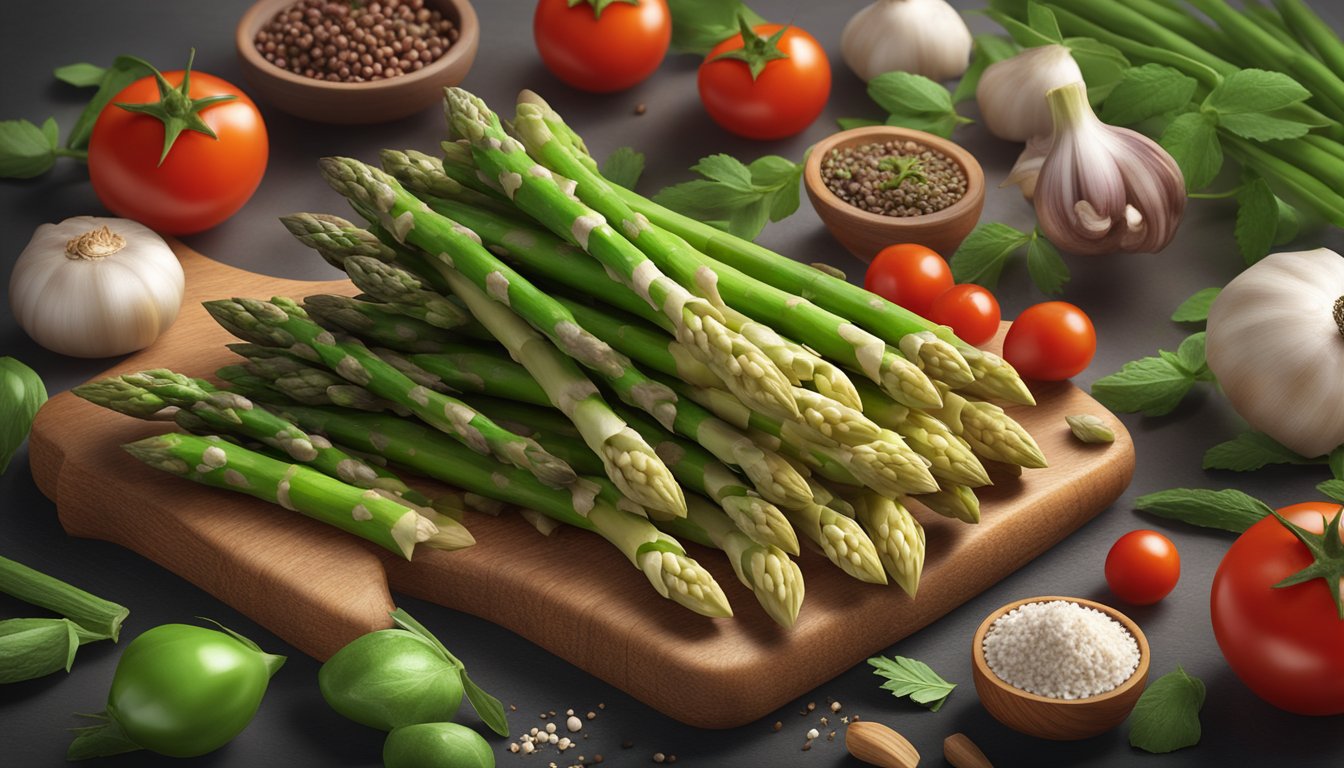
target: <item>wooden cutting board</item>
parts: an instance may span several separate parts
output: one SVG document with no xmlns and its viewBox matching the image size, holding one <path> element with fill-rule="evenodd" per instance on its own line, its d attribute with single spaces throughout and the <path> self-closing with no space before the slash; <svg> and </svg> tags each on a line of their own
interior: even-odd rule
<svg viewBox="0 0 1344 768">
<path fill-rule="evenodd" d="M 1036 437 L 1052 465 L 982 491 L 983 520 L 974 527 L 915 510 L 927 533 L 927 561 L 916 601 L 897 588 L 860 584 L 809 550 L 800 558 L 807 596 L 796 626 L 787 631 L 770 621 L 719 554 L 691 545 L 691 555 L 710 569 L 732 602 L 735 618 L 705 620 L 658 596 L 620 553 L 593 535 L 567 528 L 545 539 L 517 516 L 467 516 L 478 544 L 455 553 L 421 549 L 409 563 L 344 533 L 260 501 L 176 479 L 140 464 L 117 446 L 166 428 L 111 413 L 63 392 L 40 409 L 31 436 L 32 473 L 41 490 L 56 502 L 61 523 L 70 535 L 103 539 L 130 548 L 194 583 L 319 660 L 366 632 L 389 626 L 390 590 L 467 612 L 500 624 L 682 722 L 706 728 L 734 727 L 754 720 L 937 619 L 1051 547 L 1117 499 L 1134 474 L 1134 448 L 1128 432 L 1104 408 L 1070 383 L 1034 387 L 1039 406 L 1009 411 Z M 178 321 L 154 345 L 111 368 L 108 373 L 163 367 L 200 377 L 234 360 L 224 345 L 233 339 L 210 319 L 199 302 L 218 297 L 353 293 L 346 281 L 300 282 L 251 274 L 212 261 L 173 242 L 187 276 L 186 300 Z M 1085 446 L 1070 436 L 1064 415 L 1094 412 L 1115 427 L 1116 442 L 1108 446 Z"/>
</svg>

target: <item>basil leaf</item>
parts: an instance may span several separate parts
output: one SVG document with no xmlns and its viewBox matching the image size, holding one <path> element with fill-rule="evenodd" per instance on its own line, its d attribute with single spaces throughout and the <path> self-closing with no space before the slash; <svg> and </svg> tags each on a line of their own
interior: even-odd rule
<svg viewBox="0 0 1344 768">
<path fill-rule="evenodd" d="M 624 188 L 633 190 L 642 174 L 645 166 L 645 155 L 628 147 L 619 147 L 608 156 L 601 169 L 602 174 L 607 180 Z"/>
<path fill-rule="evenodd" d="M 1145 358 L 1127 363 L 1118 372 L 1095 381 L 1091 389 L 1092 396 L 1108 408 L 1118 412 L 1140 412 L 1148 416 L 1159 416 L 1167 414 L 1176 408 L 1195 383 L 1196 377 L 1166 356 Z"/>
<path fill-rule="evenodd" d="M 882 121 L 865 118 L 842 118 L 837 118 L 837 123 L 842 130 L 850 130 L 856 128 L 883 125 Z"/>
<path fill-rule="evenodd" d="M 727 154 L 715 154 L 702 159 L 691 169 L 707 177 L 667 187 L 652 198 L 660 204 L 746 239 L 755 239 L 768 221 L 779 221 L 798 209 L 802 166 L 782 157 L 771 155 L 758 158 L 747 166 Z"/>
<path fill-rule="evenodd" d="M 1302 465 L 1320 463 L 1315 459 L 1304 457 L 1289 449 L 1263 433 L 1249 431 L 1238 435 L 1231 440 L 1215 445 L 1204 454 L 1203 469 L 1217 469 L 1243 472 L 1257 470 L 1267 465 L 1288 464 Z"/>
<path fill-rule="evenodd" d="M 87 147 L 94 123 L 103 109 L 122 90 L 140 78 L 152 74 L 146 62 L 135 57 L 125 56 L 118 56 L 106 70 L 98 89 L 73 126 L 66 140 L 66 147 L 70 149 L 83 149 Z"/>
<path fill-rule="evenodd" d="M 1190 112 L 1176 117 L 1166 128 L 1159 139 L 1159 143 L 1175 160 L 1183 173 L 1187 191 L 1193 191 L 1204 188 L 1216 177 L 1223 164 L 1222 148 L 1217 136 L 1217 124 L 1212 116 L 1199 112 Z"/>
<path fill-rule="evenodd" d="M 973 54 L 971 63 L 952 93 L 952 100 L 955 104 L 975 97 L 978 84 L 983 73 L 990 65 L 1013 56 L 1020 50 L 1014 42 L 999 35 L 981 34 L 973 37 Z"/>
<path fill-rule="evenodd" d="M 36 679 L 62 670 L 70 671 L 80 643 L 76 625 L 68 619 L 42 618 L 10 619 L 0 621 L 0 658 L 5 660 L 0 666 L 0 684 Z"/>
<path fill-rule="evenodd" d="M 1153 753 L 1166 753 L 1197 744 L 1201 736 L 1199 713 L 1205 700 L 1206 692 L 1202 681 L 1189 675 L 1179 665 L 1176 670 L 1149 684 L 1139 699 L 1130 717 L 1131 729 L 1129 738 L 1131 746 Z"/>
<path fill-rule="evenodd" d="M 1173 68 L 1157 64 L 1147 64 L 1125 70 L 1120 80 L 1104 101 L 1100 116 L 1104 122 L 1115 125 L 1132 125 L 1147 119 L 1183 108 L 1190 102 L 1198 84 L 1196 80 Z"/>
<path fill-rule="evenodd" d="M 889 115 L 885 123 L 887 125 L 907 128 L 924 131 L 945 138 L 950 138 L 956 126 L 962 123 L 973 122 L 953 113 L 934 114 L 926 113 L 921 114 Z"/>
<path fill-rule="evenodd" d="M 1287 74 L 1257 69 L 1241 69 L 1226 75 L 1220 84 L 1212 90 L 1204 102 L 1204 106 L 1217 112 L 1220 118 L 1231 115 L 1271 112 L 1307 100 L 1312 93 Z"/>
<path fill-rule="evenodd" d="M 739 16 L 745 16 L 747 23 L 752 26 L 765 23 L 765 19 L 738 0 L 667 0 L 672 22 L 672 47 L 681 52 L 703 55 L 719 43 L 740 33 Z"/>
<path fill-rule="evenodd" d="M 938 711 L 956 686 L 940 677 L 926 664 L 917 660 L 899 656 L 890 658 L 878 656 L 868 659 L 867 663 L 873 667 L 875 675 L 887 679 L 880 687 L 889 691 L 896 697 L 907 697 L 934 712 Z"/>
<path fill-rule="evenodd" d="M 1059 252 L 1037 228 L 1032 234 L 1027 247 L 1027 264 L 1029 273 L 1033 281 L 1042 292 L 1048 295 L 1059 294 L 1070 278 L 1070 273 Z"/>
<path fill-rule="evenodd" d="M 1206 322 L 1209 310 L 1213 302 L 1221 292 L 1221 288 L 1213 287 L 1200 290 L 1186 300 L 1176 309 L 1171 318 L 1174 322 Z"/>
<path fill-rule="evenodd" d="M 56 145 L 49 137 L 51 133 L 26 120 L 0 121 L 0 178 L 32 178 L 43 174 L 54 165 Z M 49 119 L 46 123 L 54 129 L 56 123 Z"/>
<path fill-rule="evenodd" d="M 963 242 L 948 262 L 957 283 L 976 283 L 990 289 L 995 288 L 1007 259 L 1030 241 L 1032 236 L 1005 224 L 999 223 L 980 224 Z"/>
<path fill-rule="evenodd" d="M 1279 209 L 1276 198 L 1265 180 L 1258 176 L 1245 184 L 1236 197 L 1238 204 L 1234 235 L 1240 251 L 1247 265 L 1252 265 L 1268 254 L 1274 243 L 1277 229 Z"/>
<path fill-rule="evenodd" d="M 942 85 L 926 77 L 906 72 L 895 71 L 882 74 L 869 81 L 867 91 L 870 98 L 890 114 L 944 114 L 953 110 L 951 95 Z"/>
<path fill-rule="evenodd" d="M 1178 348 L 1176 355 L 1181 366 L 1189 373 L 1197 378 L 1202 378 L 1207 372 L 1205 332 L 1201 331 L 1191 335 L 1184 340 Z"/>
<path fill-rule="evenodd" d="M 1086 84 L 1090 103 L 1095 106 L 1103 103 L 1118 84 L 1129 67 L 1129 61 L 1118 49 L 1090 38 L 1076 37 L 1063 40 L 1080 69 Z"/>
<path fill-rule="evenodd" d="M 0 474 L 4 473 L 11 459 L 27 436 L 38 408 L 47 401 L 47 393 L 40 377 L 30 368 L 12 357 L 2 357 L 0 361 Z"/>
<path fill-rule="evenodd" d="M 1063 36 L 1054 13 L 1048 8 L 1036 2 L 1030 0 L 1027 4 L 1027 17 L 1029 26 L 1034 30 L 1056 42 L 1063 42 Z"/>
<path fill-rule="evenodd" d="M 75 87 L 92 87 L 100 85 L 107 72 L 105 68 L 86 63 L 76 63 L 56 68 L 53 73 L 57 79 Z"/>
<path fill-rule="evenodd" d="M 1271 509 L 1262 502 L 1240 491 L 1233 489 L 1217 491 L 1202 489 L 1171 489 L 1141 496 L 1135 502 L 1136 508 L 1154 515 L 1202 527 L 1218 529 L 1240 534 L 1269 514 Z"/>
<path fill-rule="evenodd" d="M 1323 482 L 1317 485 L 1317 490 L 1333 500 L 1344 504 L 1344 480 L 1336 479 L 1332 479 Z"/>
</svg>

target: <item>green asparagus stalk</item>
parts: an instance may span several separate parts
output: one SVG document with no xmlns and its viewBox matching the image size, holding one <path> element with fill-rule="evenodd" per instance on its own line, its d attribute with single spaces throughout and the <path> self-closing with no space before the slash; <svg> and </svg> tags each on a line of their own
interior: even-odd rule
<svg viewBox="0 0 1344 768">
<path fill-rule="evenodd" d="M 287 464 L 217 438 L 171 433 L 148 438 L 122 446 L 133 456 L 152 467 L 210 486 L 244 493 L 300 513 L 366 539 L 410 560 L 416 544 L 429 541 L 438 531 L 434 523 L 417 511 L 376 491 L 357 488 L 299 464 Z M 475 543 L 463 527 L 460 533 L 459 547 Z"/>
<path fill-rule="evenodd" d="M 37 606 L 61 615 L 91 634 L 117 642 L 122 624 L 130 610 L 120 605 L 100 598 L 74 586 L 5 557 L 0 557 L 0 592 L 32 605 Z"/>
<path fill-rule="evenodd" d="M 1049 464 L 1033 437 L 998 406 L 986 402 L 970 400 L 948 391 L 944 396 L 943 408 L 928 411 L 929 415 L 941 421 L 955 434 L 965 440 L 979 457 L 1029 468 L 1043 468 Z"/>
<path fill-rule="evenodd" d="M 569 466 L 549 455 L 532 441 L 507 432 L 456 399 L 420 386 L 377 357 L 360 342 L 339 340 L 306 317 L 301 308 L 290 300 L 277 297 L 268 302 L 244 298 L 205 302 L 206 308 L 219 323 L 239 338 L 266 346 L 283 348 L 321 363 L 347 380 L 408 409 L 426 423 L 452 436 L 479 453 L 489 453 L 501 461 L 531 472 L 544 482 L 559 486 L 573 482 L 576 476 Z"/>
<path fill-rule="evenodd" d="M 912 496 L 913 500 L 918 502 L 940 515 L 976 525 L 980 519 L 980 511 L 979 500 L 972 489 L 963 485 L 947 485 L 934 492 Z"/>
<path fill-rule="evenodd" d="M 702 615 L 717 617 L 732 615 L 726 597 L 711 575 L 690 558 L 676 540 L 654 528 L 647 519 L 622 511 L 596 498 L 596 489 L 582 479 L 566 490 L 547 487 L 533 476 L 462 448 L 460 444 L 415 422 L 383 415 L 296 406 L 282 409 L 282 413 L 311 432 L 320 432 L 339 443 L 384 456 L 387 460 L 464 489 L 542 513 L 561 522 L 599 534 L 619 549 L 645 575 L 660 594 Z"/>
<path fill-rule="evenodd" d="M 310 318 L 329 331 L 347 333 L 359 338 L 367 344 L 388 347 L 404 353 L 428 353 L 440 351 L 444 346 L 460 338 L 457 334 L 395 312 L 382 304 L 357 300 L 346 296 L 319 294 L 303 298 L 303 308 Z"/>
<path fill-rule="evenodd" d="M 450 388 L 465 393 L 487 394 L 496 397 L 549 408 L 553 407 L 544 389 L 527 372 L 525 368 L 501 356 L 462 345 L 453 345 L 437 353 L 404 356 L 406 362 L 437 378 Z M 380 355 L 392 363 L 394 359 L 385 350 L 377 350 Z M 561 421 L 567 421 L 562 415 L 556 412 Z"/>
<path fill-rule="evenodd" d="M 876 388 L 864 382 L 859 387 L 864 413 L 872 418 L 874 422 L 901 435 L 915 452 L 930 462 L 930 471 L 937 480 L 977 487 L 990 484 L 990 478 L 971 446 L 940 420 L 923 412 L 897 404 Z"/>
<path fill-rule="evenodd" d="M 264 380 L 269 389 L 302 404 L 320 405 L 331 404 L 372 412 L 391 411 L 400 415 L 411 415 L 408 410 L 390 401 L 376 396 L 364 388 L 349 382 L 325 369 L 287 355 L 281 351 L 253 344 L 229 344 L 229 349 L 246 358 L 247 362 L 240 366 L 226 366 L 217 372 L 221 379 L 229 382 L 236 391 L 246 380 L 255 379 Z M 251 397 L 245 390 L 239 393 Z"/>
<path fill-rule="evenodd" d="M 896 500 L 868 491 L 855 498 L 856 517 L 875 545 L 882 564 L 891 578 L 913 599 L 916 595 L 925 558 L 926 533 L 905 507 Z"/>
<path fill-rule="evenodd" d="M 877 549 L 873 541 L 857 521 L 831 508 L 815 503 L 811 503 L 791 509 L 785 508 L 785 513 L 798 532 L 818 547 L 826 558 L 850 576 L 866 583 L 883 584 L 889 583 Z"/>
<path fill-rule="evenodd" d="M 680 379 L 696 386 L 726 386 L 721 378 L 692 355 L 682 343 L 661 333 L 654 327 L 641 323 L 633 318 L 622 318 L 611 312 L 589 306 L 557 294 L 557 299 L 569 310 L 583 327 L 611 344 L 616 349 L 642 366 Z"/>
<path fill-rule="evenodd" d="M 346 259 L 344 263 L 345 270 L 357 288 L 381 302 L 389 309 L 442 329 L 452 329 L 464 324 L 467 318 L 462 317 L 463 311 L 454 303 L 432 291 L 424 289 L 416 277 L 402 269 L 366 256 L 357 256 Z"/>
<path fill-rule="evenodd" d="M 708 302 L 663 273 L 652 260 L 609 225 L 601 215 L 573 197 L 572 181 L 558 178 L 528 157 L 521 144 L 504 132 L 497 116 L 479 99 L 459 88 L 448 88 L 446 92 L 445 111 L 455 133 L 470 141 L 478 167 L 497 179 L 517 206 L 555 233 L 577 244 L 609 269 L 613 280 L 618 280 L 664 314 L 672 323 L 678 339 L 725 380 L 739 398 L 756 406 L 791 414 L 796 413 L 788 380 L 768 357 L 742 336 L 725 327 L 722 315 Z"/>
</svg>

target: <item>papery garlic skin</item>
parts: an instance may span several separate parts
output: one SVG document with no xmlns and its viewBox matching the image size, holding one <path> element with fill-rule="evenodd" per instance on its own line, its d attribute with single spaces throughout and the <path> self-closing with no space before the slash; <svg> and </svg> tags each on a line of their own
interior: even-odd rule
<svg viewBox="0 0 1344 768">
<path fill-rule="evenodd" d="M 1325 455 L 1344 443 L 1344 257 L 1326 248 L 1312 250 L 1271 254 L 1237 276 L 1224 288 L 1210 308 L 1206 338 L 1206 361 L 1236 411 L 1253 427 L 1306 458 Z"/>
<path fill-rule="evenodd" d="M 841 51 L 846 64 L 865 82 L 887 72 L 900 71 L 921 75 L 936 81 L 943 81 L 962 76 L 969 65 L 973 37 L 960 14 L 943 0 L 877 0 L 873 4 L 861 10 L 850 19 L 842 34 Z"/>
<path fill-rule="evenodd" d="M 161 237 L 145 226 L 126 219 L 79 216 L 54 224 L 41 224 L 15 264 L 9 283 L 11 308 L 20 326 L 41 346 L 64 355 L 92 358 L 122 355 L 148 346 L 176 320 L 184 292 L 184 274 L 176 256 Z"/>
<path fill-rule="evenodd" d="M 1024 197 L 1028 202 L 1033 200 L 1039 174 L 1053 142 L 1052 136 L 1048 135 L 1032 137 L 999 187 L 1003 188 L 1014 185 L 1018 185 Z"/>
<path fill-rule="evenodd" d="M 1024 142 L 1036 137 L 1048 137 L 1052 134 L 1053 122 L 1046 94 L 1053 89 L 1083 80 L 1080 70 L 1067 47 L 1060 45 L 1049 45 L 1027 49 L 1010 58 L 996 62 L 985 69 L 977 86 L 976 97 L 983 123 L 993 136 L 1009 141 Z"/>
<path fill-rule="evenodd" d="M 1055 246 L 1075 254 L 1096 255 L 1123 252 L 1158 252 L 1175 236 L 1187 200 L 1183 176 L 1175 161 L 1159 144 L 1132 130 L 1103 124 L 1091 110 L 1083 82 L 1054 89 L 1046 96 L 1054 119 L 1053 143 L 1039 173 L 1033 200 L 1041 230 Z"/>
</svg>

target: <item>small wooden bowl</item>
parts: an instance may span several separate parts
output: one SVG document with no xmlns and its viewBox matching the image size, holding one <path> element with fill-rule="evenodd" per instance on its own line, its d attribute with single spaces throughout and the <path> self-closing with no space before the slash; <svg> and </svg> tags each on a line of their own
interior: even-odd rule
<svg viewBox="0 0 1344 768">
<path fill-rule="evenodd" d="M 970 153 L 953 142 L 923 131 L 892 126 L 870 126 L 843 131 L 818 142 L 812 149 L 804 167 L 804 184 L 814 209 L 835 238 L 858 258 L 868 262 L 884 247 L 899 243 L 916 243 L 925 245 L 948 259 L 977 224 L 983 207 L 985 192 L 984 174 L 980 165 Z M 832 150 L 894 140 L 913 141 L 941 152 L 962 167 L 967 179 L 967 190 L 962 198 L 947 208 L 930 214 L 910 217 L 887 216 L 866 211 L 842 200 L 827 187 L 821 175 L 821 162 Z"/>
<path fill-rule="evenodd" d="M 457 26 L 460 37 L 440 58 L 415 72 L 390 78 L 360 83 L 329 82 L 305 77 L 269 63 L 257 50 L 254 43 L 256 33 L 282 9 L 294 4 L 295 0 L 258 0 L 243 16 L 236 30 L 236 47 L 246 80 L 257 95 L 276 108 L 302 118 L 324 123 L 361 124 L 388 122 L 419 112 L 442 98 L 442 88 L 462 83 L 474 60 L 479 46 L 479 24 L 474 9 L 467 0 L 427 0 L 427 5 L 437 9 Z"/>
<path fill-rule="evenodd" d="M 1150 666 L 1150 649 L 1145 635 L 1134 621 L 1110 606 L 1081 598 L 1047 596 L 1028 598 L 1010 603 L 992 612 L 981 624 L 974 635 L 972 650 L 972 667 L 974 684 L 982 704 L 993 717 L 1008 727 L 1031 736 L 1054 740 L 1075 740 L 1089 738 L 1111 730 L 1127 718 L 1145 688 Z M 1008 612 L 1025 604 L 1060 600 L 1099 610 L 1122 624 L 1137 641 L 1140 656 L 1138 666 L 1129 679 L 1111 691 L 1088 698 L 1068 700 L 1044 697 L 1016 688 L 999 678 L 989 667 L 983 651 L 984 638 L 993 623 Z"/>
</svg>

